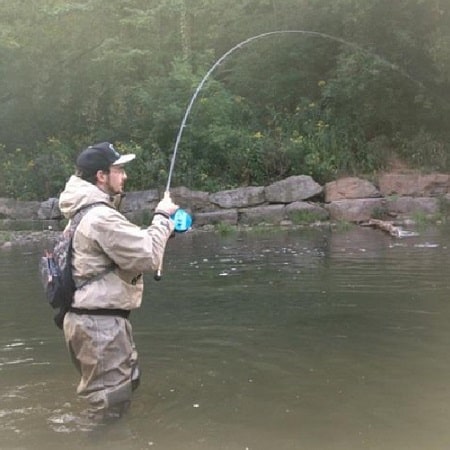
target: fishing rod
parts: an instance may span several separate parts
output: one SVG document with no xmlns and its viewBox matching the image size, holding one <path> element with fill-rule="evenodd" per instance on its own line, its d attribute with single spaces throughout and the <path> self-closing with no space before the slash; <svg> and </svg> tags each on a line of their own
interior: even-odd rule
<svg viewBox="0 0 450 450">
<path fill-rule="evenodd" d="M 380 62 L 389 67 L 393 70 L 399 72 L 404 76 L 420 86 L 423 87 L 422 83 L 416 80 L 398 66 L 392 63 L 376 54 L 365 49 L 356 44 L 334 36 L 319 32 L 304 30 L 279 30 L 264 33 L 250 37 L 234 46 L 220 57 L 211 67 L 199 83 L 187 107 L 177 134 L 173 152 L 170 164 L 166 188 L 166 192 L 170 191 L 170 187 L 178 149 L 187 120 L 193 105 L 199 93 L 202 89 L 207 80 L 213 71 L 230 55 L 235 51 L 258 39 L 281 34 L 302 34 L 329 39 L 354 48 L 359 51 L 370 55 Z"/>
<path fill-rule="evenodd" d="M 398 66 L 376 54 L 367 50 L 356 44 L 328 34 L 314 31 L 304 30 L 278 30 L 263 33 L 247 38 L 234 46 L 225 53 L 214 63 L 201 80 L 191 98 L 181 122 L 176 138 L 170 163 L 166 187 L 165 190 L 165 195 L 169 193 L 179 145 L 185 128 L 187 120 L 196 99 L 210 75 L 227 57 L 237 50 L 256 40 L 271 36 L 283 34 L 299 34 L 328 39 L 353 48 L 356 50 L 369 55 L 388 67 L 392 70 L 397 71 L 423 89 L 423 84 L 413 78 Z M 179 209 L 172 217 L 175 223 L 175 231 L 180 232 L 188 231 L 192 224 L 192 218 L 185 210 Z M 160 265 L 155 274 L 154 279 L 158 281 L 162 278 L 162 259 Z"/>
</svg>

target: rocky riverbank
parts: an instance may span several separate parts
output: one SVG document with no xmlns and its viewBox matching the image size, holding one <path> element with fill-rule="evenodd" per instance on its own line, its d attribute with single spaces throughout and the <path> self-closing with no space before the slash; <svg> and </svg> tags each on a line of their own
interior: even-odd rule
<svg viewBox="0 0 450 450">
<path fill-rule="evenodd" d="M 441 173 L 423 174 L 412 171 L 383 173 L 371 180 L 360 177 L 345 177 L 321 186 L 309 176 L 303 175 L 293 176 L 267 186 L 252 186 L 211 193 L 180 187 L 171 189 L 172 196 L 176 202 L 191 213 L 194 219 L 194 230 L 208 230 L 217 227 L 290 226 L 305 224 L 332 222 L 364 223 L 374 218 L 398 222 L 416 218 L 438 219 L 447 213 L 450 203 L 450 175 Z M 56 231 L 62 229 L 65 222 L 58 207 L 58 198 L 51 198 L 41 202 L 25 202 L 0 197 L 0 245 L 7 248 L 17 243 L 35 242 L 44 239 L 53 239 Z M 132 221 L 140 225 L 149 223 L 154 208 L 161 197 L 161 192 L 154 189 L 128 193 L 121 205 L 121 211 Z"/>
<path fill-rule="evenodd" d="M 38 244 L 42 244 L 46 247 L 46 242 L 51 243 L 55 241 L 57 236 L 59 235 L 59 231 L 53 231 L 45 230 L 40 232 L 34 231 L 35 232 L 25 231 L 0 231 L 0 249 L 8 249 L 12 248 L 16 246 L 25 246 L 23 247 L 32 246 Z"/>
</svg>

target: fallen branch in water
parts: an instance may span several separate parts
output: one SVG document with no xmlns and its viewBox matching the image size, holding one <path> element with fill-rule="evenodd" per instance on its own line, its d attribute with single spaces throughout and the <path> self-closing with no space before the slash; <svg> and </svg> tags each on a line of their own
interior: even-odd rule
<svg viewBox="0 0 450 450">
<path fill-rule="evenodd" d="M 371 219 L 367 222 L 362 225 L 368 226 L 372 226 L 382 230 L 390 234 L 391 236 L 396 237 L 402 237 L 406 234 L 405 233 L 401 227 L 393 225 L 391 222 L 389 222 L 377 219 Z"/>
</svg>

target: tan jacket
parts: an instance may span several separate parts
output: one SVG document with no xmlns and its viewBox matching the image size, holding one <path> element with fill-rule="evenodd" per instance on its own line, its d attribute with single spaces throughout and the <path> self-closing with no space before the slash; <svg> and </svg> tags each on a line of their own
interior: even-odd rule
<svg viewBox="0 0 450 450">
<path fill-rule="evenodd" d="M 167 241 L 173 230 L 173 222 L 159 215 L 154 217 L 151 225 L 147 229 L 142 229 L 128 221 L 121 213 L 114 208 L 110 196 L 94 185 L 73 175 L 68 181 L 59 200 L 60 209 L 66 218 L 70 219 L 80 207 L 97 202 L 104 202 L 108 204 L 94 207 L 88 211 L 79 224 L 73 239 L 73 276 L 77 285 L 106 271 L 110 266 L 115 266 L 114 270 L 108 272 L 77 290 L 74 299 L 73 306 L 79 308 L 94 309 L 103 308 L 132 310 L 139 307 L 142 301 L 143 285 L 142 272 L 156 271 L 163 256 Z"/>
</svg>

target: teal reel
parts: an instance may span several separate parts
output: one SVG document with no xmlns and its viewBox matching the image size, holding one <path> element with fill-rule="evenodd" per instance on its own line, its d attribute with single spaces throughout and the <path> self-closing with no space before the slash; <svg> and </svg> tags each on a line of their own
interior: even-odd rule
<svg viewBox="0 0 450 450">
<path fill-rule="evenodd" d="M 188 231 L 192 226 L 192 219 L 191 215 L 184 210 L 182 209 L 178 209 L 171 217 L 171 218 L 174 223 L 175 228 L 174 229 L 175 232 L 182 233 Z"/>
</svg>

